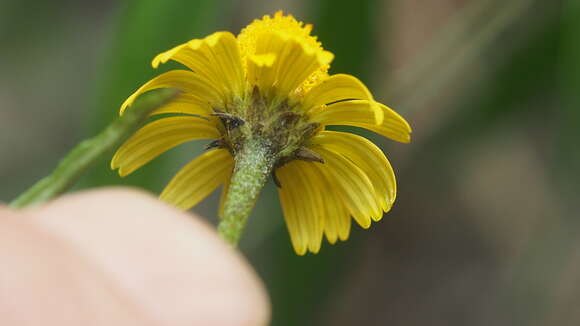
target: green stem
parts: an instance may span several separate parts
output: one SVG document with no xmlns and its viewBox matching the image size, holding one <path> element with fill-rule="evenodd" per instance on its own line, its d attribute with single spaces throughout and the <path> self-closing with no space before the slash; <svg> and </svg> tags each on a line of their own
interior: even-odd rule
<svg viewBox="0 0 580 326">
<path fill-rule="evenodd" d="M 56 197 L 74 185 L 78 178 L 103 155 L 120 145 L 124 141 L 144 122 L 152 111 L 165 104 L 176 96 L 178 91 L 174 89 L 165 89 L 143 96 L 121 116 L 116 119 L 105 129 L 95 137 L 82 141 L 63 158 L 52 173 L 39 181 L 11 202 L 10 207 L 21 208 L 41 203 Z"/>
<path fill-rule="evenodd" d="M 246 141 L 241 150 L 235 155 L 235 164 L 224 206 L 223 215 L 218 226 L 218 233 L 233 246 L 237 245 L 246 222 L 264 185 L 272 171 L 276 158 L 271 152 L 267 143 L 261 139 L 251 138 Z"/>
</svg>

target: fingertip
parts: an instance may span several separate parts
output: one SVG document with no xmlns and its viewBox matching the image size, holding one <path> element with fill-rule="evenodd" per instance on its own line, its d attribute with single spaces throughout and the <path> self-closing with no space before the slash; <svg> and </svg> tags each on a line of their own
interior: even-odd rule
<svg viewBox="0 0 580 326">
<path fill-rule="evenodd" d="M 197 216 L 180 211 L 165 204 L 146 192 L 128 188 L 104 188 L 69 195 L 29 211 L 34 220 L 44 229 L 72 244 L 86 257 L 97 263 L 104 273 L 155 319 L 173 325 L 201 324 L 206 325 L 267 325 L 270 314 L 269 300 L 263 284 L 253 269 L 238 251 L 226 244 L 209 224 Z"/>
</svg>

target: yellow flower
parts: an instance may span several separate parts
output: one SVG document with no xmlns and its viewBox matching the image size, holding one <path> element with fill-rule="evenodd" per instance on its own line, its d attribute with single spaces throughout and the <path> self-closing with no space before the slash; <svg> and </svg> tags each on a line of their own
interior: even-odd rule
<svg viewBox="0 0 580 326">
<path fill-rule="evenodd" d="M 227 197 L 244 196 L 239 189 L 228 192 L 233 178 L 231 174 L 257 162 L 265 162 L 258 172 L 272 173 L 277 184 L 286 223 L 294 249 L 300 255 L 319 252 L 323 236 L 331 243 L 348 239 L 352 217 L 362 228 L 367 228 L 389 211 L 396 197 L 396 183 L 392 168 L 382 151 L 368 139 L 349 133 L 325 130 L 327 125 L 347 125 L 364 128 L 400 142 L 409 142 L 411 129 L 406 121 L 391 109 L 375 101 L 367 88 L 355 77 L 344 74 L 329 75 L 327 71 L 333 58 L 310 33 L 312 27 L 297 21 L 292 16 L 277 12 L 273 17 L 265 16 L 245 27 L 237 37 L 228 32 L 217 32 L 202 39 L 193 39 L 153 58 L 153 68 L 172 59 L 190 70 L 173 70 L 162 74 L 143 85 L 122 104 L 121 113 L 141 94 L 157 88 L 178 88 L 181 92 L 176 99 L 151 114 L 166 114 L 143 127 L 118 150 L 111 162 L 112 169 L 118 168 L 121 176 L 127 175 L 174 146 L 196 139 L 213 139 L 206 152 L 189 163 L 174 177 L 162 192 L 161 198 L 183 209 L 190 209 L 223 183 L 220 217 Z M 263 150 L 252 160 L 242 158 L 252 147 L 257 143 Z M 253 182 L 250 176 L 244 175 L 235 180 L 240 184 Z"/>
</svg>

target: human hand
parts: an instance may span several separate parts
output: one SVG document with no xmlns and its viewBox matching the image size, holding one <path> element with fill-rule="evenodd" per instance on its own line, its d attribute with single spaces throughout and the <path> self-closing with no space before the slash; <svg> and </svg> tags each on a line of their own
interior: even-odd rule
<svg viewBox="0 0 580 326">
<path fill-rule="evenodd" d="M 105 189 L 70 195 L 33 209 L 16 211 L 0 206 L 0 325 L 108 325 L 229 325 L 266 325 L 269 319 L 269 303 L 263 285 L 244 258 L 220 239 L 212 229 L 198 218 L 176 210 L 143 193 L 125 189 Z"/>
</svg>

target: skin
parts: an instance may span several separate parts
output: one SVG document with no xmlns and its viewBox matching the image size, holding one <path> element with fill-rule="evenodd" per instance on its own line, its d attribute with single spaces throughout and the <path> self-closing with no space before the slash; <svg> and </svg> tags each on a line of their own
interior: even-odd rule
<svg viewBox="0 0 580 326">
<path fill-rule="evenodd" d="M 127 189 L 112 188 L 69 195 L 39 207 L 18 211 L 0 206 L 0 325 L 156 325 L 253 326 L 268 325 L 270 308 L 267 294 L 261 281 L 243 257 L 219 238 L 213 229 L 198 217 L 173 209 L 147 194 Z"/>
</svg>

